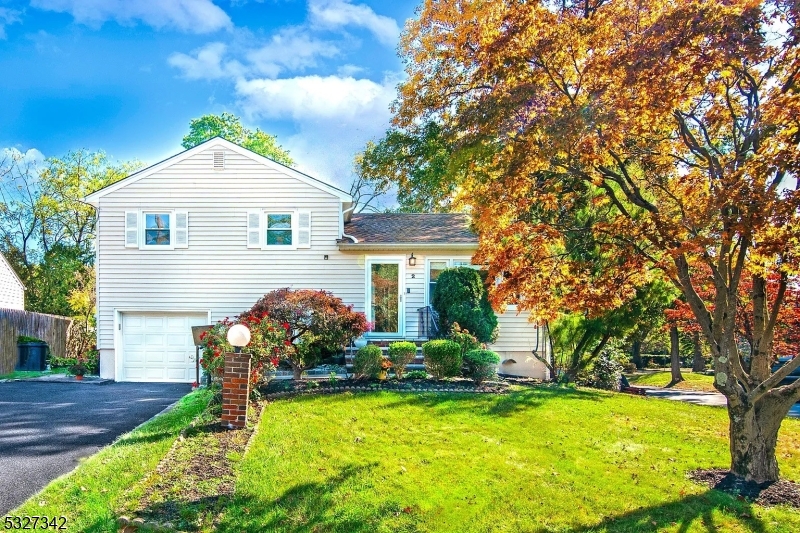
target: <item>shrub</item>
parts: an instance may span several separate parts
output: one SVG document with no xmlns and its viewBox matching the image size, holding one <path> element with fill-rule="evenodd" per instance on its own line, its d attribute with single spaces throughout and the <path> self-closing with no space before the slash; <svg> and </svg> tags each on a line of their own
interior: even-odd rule
<svg viewBox="0 0 800 533">
<path fill-rule="evenodd" d="M 414 343 L 406 341 L 401 341 L 399 342 L 394 342 L 389 344 L 388 352 L 388 356 L 394 368 L 394 372 L 398 379 L 402 379 L 406 366 L 412 362 L 416 355 L 417 347 Z"/>
<path fill-rule="evenodd" d="M 464 357 L 464 361 L 467 367 L 469 376 L 479 385 L 484 381 L 496 375 L 496 366 L 500 361 L 499 355 L 494 351 L 482 349 L 474 349 L 466 353 Z"/>
<path fill-rule="evenodd" d="M 383 370 L 382 366 L 384 359 L 380 347 L 373 345 L 367 345 L 359 349 L 353 361 L 353 371 L 357 378 L 366 377 L 375 378 Z"/>
<path fill-rule="evenodd" d="M 224 372 L 224 354 L 234 351 L 227 340 L 227 333 L 230 328 L 237 323 L 247 326 L 251 334 L 251 339 L 247 346 L 242 348 L 242 352 L 251 354 L 251 383 L 254 385 L 264 380 L 266 373 L 276 368 L 285 351 L 285 344 L 288 338 L 286 330 L 283 326 L 265 315 L 258 316 L 252 313 L 245 313 L 232 322 L 227 318 L 217 323 L 209 330 L 203 333 L 200 338 L 203 343 L 203 353 L 200 363 L 205 372 L 209 374 L 213 379 L 220 380 Z"/>
<path fill-rule="evenodd" d="M 461 346 L 456 342 L 449 340 L 440 339 L 430 341 L 423 344 L 422 349 L 425 360 L 425 367 L 428 372 L 438 379 L 460 375 L 462 363 Z"/>
<path fill-rule="evenodd" d="M 450 332 L 455 322 L 474 334 L 480 342 L 494 342 L 497 337 L 497 318 L 489 303 L 485 286 L 481 273 L 468 267 L 459 267 L 444 270 L 437 279 L 432 301 L 432 305 L 438 314 L 440 331 Z"/>
<path fill-rule="evenodd" d="M 340 353 L 345 346 L 367 331 L 367 322 L 363 313 L 353 311 L 353 305 L 345 305 L 341 299 L 326 291 L 304 290 L 293 290 L 286 288 L 267 293 L 248 312 L 260 316 L 265 313 L 272 319 L 283 325 L 289 336 L 286 342 L 285 357 L 292 367 L 294 378 L 299 379 L 304 371 L 314 367 L 326 357 L 334 353 Z"/>
<path fill-rule="evenodd" d="M 603 351 L 594 363 L 590 370 L 579 374 L 576 380 L 577 384 L 605 390 L 612 390 L 619 391 L 622 374 L 622 365 L 613 359 L 608 352 Z"/>
<path fill-rule="evenodd" d="M 452 325 L 448 338 L 453 341 L 458 343 L 461 347 L 462 351 L 462 357 L 469 351 L 482 348 L 482 343 L 473 335 L 472 335 L 468 329 L 462 328 L 457 322 Z"/>
<path fill-rule="evenodd" d="M 427 379 L 428 375 L 426 371 L 420 370 L 413 370 L 404 374 L 404 379 Z"/>
</svg>

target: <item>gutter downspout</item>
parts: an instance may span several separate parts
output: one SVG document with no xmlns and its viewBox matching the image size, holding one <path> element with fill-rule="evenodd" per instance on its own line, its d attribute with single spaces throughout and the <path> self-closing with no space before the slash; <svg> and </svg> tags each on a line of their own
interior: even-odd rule
<svg viewBox="0 0 800 533">
<path fill-rule="evenodd" d="M 342 226 L 342 236 L 350 239 L 354 242 L 352 243 L 357 243 L 359 242 L 357 238 L 353 236 L 349 235 L 344 232 L 344 223 Z M 354 203 L 352 207 L 347 209 L 342 212 L 342 217 L 344 221 L 345 216 L 348 212 L 352 211 L 356 208 L 356 204 Z"/>
</svg>

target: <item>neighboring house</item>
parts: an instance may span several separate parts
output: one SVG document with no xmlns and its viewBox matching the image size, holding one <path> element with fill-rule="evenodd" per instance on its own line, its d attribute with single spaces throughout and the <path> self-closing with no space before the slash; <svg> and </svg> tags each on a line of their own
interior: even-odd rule
<svg viewBox="0 0 800 533">
<path fill-rule="evenodd" d="M 424 339 L 429 335 L 425 310 L 438 273 L 447 266 L 468 265 L 478 243 L 463 214 L 351 214 L 354 206 L 350 194 L 222 139 L 214 138 L 89 195 L 86 199 L 98 211 L 96 271 L 97 275 L 98 340 L 101 376 L 122 381 L 194 381 L 194 351 L 190 326 L 211 323 L 247 310 L 265 293 L 282 287 L 329 290 L 376 323 L 371 340 Z M 499 317 L 500 336 L 493 348 L 501 354 L 503 373 L 545 377 L 545 368 L 531 357 L 531 349 L 545 350 L 545 338 L 541 329 L 528 322 L 526 315 L 510 311 Z"/>
<path fill-rule="evenodd" d="M 0 308 L 22 310 L 24 310 L 24 294 L 25 288 L 21 280 L 8 262 L 2 254 L 0 254 Z"/>
</svg>

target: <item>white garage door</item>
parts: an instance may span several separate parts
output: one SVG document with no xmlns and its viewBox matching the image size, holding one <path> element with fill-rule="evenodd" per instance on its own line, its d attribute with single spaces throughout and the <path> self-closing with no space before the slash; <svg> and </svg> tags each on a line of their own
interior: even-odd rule
<svg viewBox="0 0 800 533">
<path fill-rule="evenodd" d="M 122 320 L 123 353 L 122 358 L 122 381 L 165 382 L 195 382 L 195 351 L 190 327 L 207 324 L 207 314 L 148 313 L 123 313 Z"/>
</svg>

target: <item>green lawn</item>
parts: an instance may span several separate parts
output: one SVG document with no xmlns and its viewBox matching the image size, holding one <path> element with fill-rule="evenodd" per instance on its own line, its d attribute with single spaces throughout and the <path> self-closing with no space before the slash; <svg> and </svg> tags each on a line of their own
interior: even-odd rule
<svg viewBox="0 0 800 533">
<path fill-rule="evenodd" d="M 714 377 L 685 370 L 682 370 L 682 375 L 685 381 L 679 383 L 673 387 L 674 389 L 716 392 L 713 386 Z M 671 371 L 656 371 L 638 374 L 626 375 L 631 385 L 636 386 L 650 386 L 665 387 L 671 380 Z"/>
<path fill-rule="evenodd" d="M 26 379 L 40 377 L 45 375 L 60 374 L 67 374 L 67 368 L 59 368 L 52 371 L 15 371 L 9 374 L 0 375 L 0 380 L 5 379 Z"/>
<path fill-rule="evenodd" d="M 67 516 L 67 531 L 116 532 L 114 509 L 118 508 L 120 502 L 138 498 L 138 494 L 130 494 L 129 489 L 155 468 L 168 451 L 180 432 L 200 412 L 206 407 L 209 397 L 208 391 L 202 390 L 184 397 L 173 410 L 150 421 L 85 461 L 73 472 L 49 484 L 46 488 L 9 514 L 19 516 Z"/>
<path fill-rule="evenodd" d="M 783 508 L 765 509 L 692 483 L 684 477 L 690 469 L 728 466 L 727 426 L 725 410 L 602 392 L 542 387 L 501 396 L 464 394 L 434 395 L 391 393 L 302 397 L 270 403 L 265 409 L 259 431 L 246 457 L 239 464 L 235 501 L 223 515 L 218 531 L 343 532 L 396 532 L 671 531 L 675 532 L 746 531 L 800 532 L 800 512 Z M 779 459 L 783 476 L 800 482 L 800 421 L 786 420 L 781 433 Z"/>
</svg>

